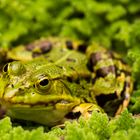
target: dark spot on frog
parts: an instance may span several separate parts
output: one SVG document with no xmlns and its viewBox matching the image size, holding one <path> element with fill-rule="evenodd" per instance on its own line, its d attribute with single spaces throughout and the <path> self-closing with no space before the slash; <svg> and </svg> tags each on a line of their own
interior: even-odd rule
<svg viewBox="0 0 140 140">
<path fill-rule="evenodd" d="M 37 43 L 39 44 L 32 44 L 34 43 L 26 45 L 26 50 L 31 51 L 32 51 L 36 48 L 40 48 L 42 54 L 43 54 L 50 51 L 52 47 L 52 43 L 48 41 L 43 41 L 41 42 Z"/>
<path fill-rule="evenodd" d="M 39 47 L 41 50 L 41 51 L 43 54 L 49 52 L 50 51 L 52 47 L 52 43 L 49 41 L 42 41 L 41 43 L 40 41 Z"/>
<path fill-rule="evenodd" d="M 96 76 L 99 77 L 104 77 L 108 75 L 110 73 L 116 74 L 115 73 L 115 66 L 111 66 L 113 65 L 105 67 L 99 68 L 96 72 Z"/>
<path fill-rule="evenodd" d="M 65 117 L 68 119 L 77 119 L 81 116 L 81 112 L 80 111 L 78 112 L 74 112 L 76 113 L 72 112 L 68 113 Z"/>
<path fill-rule="evenodd" d="M 36 47 L 33 43 L 26 45 L 26 50 L 31 51 Z"/>
<path fill-rule="evenodd" d="M 65 43 L 66 43 L 66 47 L 71 50 L 73 49 L 73 46 L 72 41 L 67 40 Z"/>
<path fill-rule="evenodd" d="M 69 62 L 76 62 L 76 59 L 72 58 L 67 58 L 66 61 Z"/>
<path fill-rule="evenodd" d="M 84 52 L 86 51 L 88 45 L 85 43 L 81 44 L 78 46 L 78 51 L 85 53 Z"/>
<path fill-rule="evenodd" d="M 102 59 L 101 54 L 100 52 L 95 52 L 97 53 L 91 53 L 90 58 L 89 60 L 92 66 L 96 65 L 96 63 Z"/>
</svg>

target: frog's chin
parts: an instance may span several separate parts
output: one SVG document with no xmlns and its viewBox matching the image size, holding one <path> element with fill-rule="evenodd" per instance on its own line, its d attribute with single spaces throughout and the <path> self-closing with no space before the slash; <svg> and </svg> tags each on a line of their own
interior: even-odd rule
<svg viewBox="0 0 140 140">
<path fill-rule="evenodd" d="M 76 103 L 69 103 L 65 104 L 63 103 L 47 104 L 43 103 L 45 104 L 28 105 L 30 104 L 15 104 L 11 103 L 7 104 L 7 110 L 6 115 L 11 117 L 11 118 L 24 120 L 37 122 L 38 123 L 50 126 L 54 126 L 55 125 L 60 124 L 60 120 L 63 124 L 63 120 L 68 113 L 72 111 L 72 110 L 78 103 L 74 102 Z"/>
</svg>

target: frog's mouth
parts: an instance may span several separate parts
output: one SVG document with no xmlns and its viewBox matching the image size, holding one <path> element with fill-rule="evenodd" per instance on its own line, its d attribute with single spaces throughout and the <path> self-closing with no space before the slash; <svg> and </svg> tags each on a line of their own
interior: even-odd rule
<svg viewBox="0 0 140 140">
<path fill-rule="evenodd" d="M 33 103 L 35 104 L 29 103 L 19 102 L 19 103 L 8 101 L 2 101 L 6 103 L 4 104 L 7 104 L 11 106 L 11 105 L 14 106 L 25 106 L 36 107 L 40 107 L 44 106 L 45 107 L 59 105 L 66 105 L 64 106 L 69 105 L 73 105 L 74 104 L 75 105 L 81 103 L 79 101 L 77 102 L 78 101 L 74 102 L 66 100 L 62 100 L 64 99 L 57 101 L 56 102 L 52 101 L 45 103 L 41 102 Z"/>
<path fill-rule="evenodd" d="M 26 96 L 24 97 L 16 96 L 9 98 L 4 98 L 4 96 L 1 100 L 2 104 L 4 104 L 7 108 L 16 107 L 25 108 L 23 107 L 37 108 L 44 107 L 51 108 L 49 107 L 60 108 L 72 108 L 77 105 L 81 102 L 79 98 L 74 97 L 70 96 L 65 96 L 67 95 L 63 96 L 49 95 L 48 94 L 45 98 L 42 94 L 42 98 L 41 96 L 36 97 L 28 98 Z"/>
</svg>

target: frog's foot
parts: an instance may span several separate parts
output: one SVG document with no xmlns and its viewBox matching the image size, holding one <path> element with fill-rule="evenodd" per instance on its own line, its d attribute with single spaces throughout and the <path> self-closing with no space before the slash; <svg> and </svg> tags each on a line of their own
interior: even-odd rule
<svg viewBox="0 0 140 140">
<path fill-rule="evenodd" d="M 89 103 L 84 103 L 80 104 L 80 105 L 75 107 L 72 112 L 75 114 L 79 113 L 80 114 L 79 117 L 82 116 L 86 119 L 90 118 L 93 111 L 102 112 L 104 112 L 103 109 L 100 108 L 97 104 Z"/>
</svg>

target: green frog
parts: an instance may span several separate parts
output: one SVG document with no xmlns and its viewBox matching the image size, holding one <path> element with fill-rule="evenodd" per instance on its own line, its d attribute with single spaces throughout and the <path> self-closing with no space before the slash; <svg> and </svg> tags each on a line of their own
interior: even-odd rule
<svg viewBox="0 0 140 140">
<path fill-rule="evenodd" d="M 12 117 L 10 118 L 31 121 L 49 126 L 53 126 L 63 124 L 67 120 L 71 120 L 76 119 L 82 116 L 86 119 L 90 117 L 93 111 L 105 112 L 111 115 L 116 115 L 126 108 L 129 102 L 133 87 L 133 81 L 131 77 L 131 69 L 121 58 L 117 53 L 106 49 L 95 43 L 87 44 L 81 41 L 72 41 L 67 39 L 49 38 L 43 38 L 30 44 L 17 46 L 8 51 L 5 56 L 5 60 L 10 61 L 3 67 L 0 82 L 0 100 L 2 108 L 6 109 L 6 115 Z"/>
</svg>

